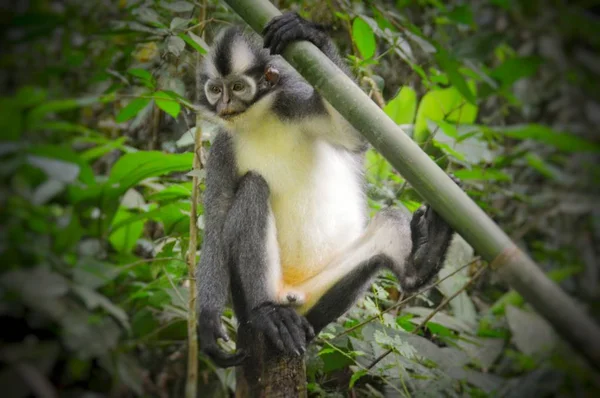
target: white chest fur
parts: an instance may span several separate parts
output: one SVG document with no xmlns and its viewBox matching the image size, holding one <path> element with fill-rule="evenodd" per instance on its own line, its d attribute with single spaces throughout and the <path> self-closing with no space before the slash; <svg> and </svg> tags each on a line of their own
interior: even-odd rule
<svg viewBox="0 0 600 398">
<path fill-rule="evenodd" d="M 275 116 L 269 115 L 254 126 L 251 122 L 239 123 L 233 135 L 238 171 L 242 175 L 251 170 L 256 171 L 264 177 L 270 188 L 270 204 L 275 220 L 283 275 L 286 283 L 294 285 L 322 270 L 335 254 L 345 249 L 362 234 L 366 221 L 365 200 L 357 160 L 352 154 L 336 147 L 321 139 L 312 138 L 302 131 L 302 125 L 284 123 Z"/>
</svg>

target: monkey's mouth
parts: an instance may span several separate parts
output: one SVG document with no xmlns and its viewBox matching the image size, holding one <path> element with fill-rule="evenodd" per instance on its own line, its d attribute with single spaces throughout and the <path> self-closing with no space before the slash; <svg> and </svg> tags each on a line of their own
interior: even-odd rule
<svg viewBox="0 0 600 398">
<path fill-rule="evenodd" d="M 230 120 L 234 118 L 242 113 L 242 111 L 227 111 L 219 114 L 219 118 L 220 117 L 225 120 Z"/>
</svg>

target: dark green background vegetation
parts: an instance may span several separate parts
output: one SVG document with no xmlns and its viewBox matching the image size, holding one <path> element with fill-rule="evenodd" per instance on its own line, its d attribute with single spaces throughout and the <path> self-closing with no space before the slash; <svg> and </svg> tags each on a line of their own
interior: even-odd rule
<svg viewBox="0 0 600 398">
<path fill-rule="evenodd" d="M 109 0 L 29 1 L 1 6 L 0 137 L 0 252 L 0 391 L 4 397 L 181 397 L 184 391 L 187 348 L 188 273 L 185 259 L 189 244 L 192 174 L 202 179 L 202 171 L 193 169 L 195 70 L 210 38 L 224 24 L 240 22 L 220 1 Z M 600 223 L 599 204 L 600 100 L 600 11 L 589 2 L 493 0 L 483 1 L 399 0 L 395 1 L 274 1 L 281 10 L 293 10 L 328 27 L 366 92 L 445 169 L 463 179 L 468 193 L 542 268 L 596 318 L 600 318 Z M 390 275 L 382 275 L 363 300 L 319 337 L 309 352 L 307 363 L 310 396 L 591 396 L 600 389 L 586 365 L 517 294 L 497 279 L 465 244 L 451 256 L 438 286 L 395 305 L 400 296 Z M 391 205 L 416 209 L 422 201 L 413 189 L 372 149 L 367 154 L 368 201 L 373 211 Z M 198 393 L 203 397 L 228 397 L 236 386 L 233 370 L 216 369 L 201 355 Z M 203 126 L 204 148 L 209 148 L 213 128 Z M 233 335 L 235 322 L 230 311 L 223 317 Z M 447 306 L 439 303 L 458 292 Z"/>
</svg>

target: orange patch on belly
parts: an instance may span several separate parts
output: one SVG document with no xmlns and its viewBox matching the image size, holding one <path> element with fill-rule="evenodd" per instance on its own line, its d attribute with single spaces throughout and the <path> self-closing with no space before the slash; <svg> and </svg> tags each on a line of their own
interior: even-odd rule
<svg viewBox="0 0 600 398">
<path fill-rule="evenodd" d="M 306 280 L 316 275 L 320 272 L 320 269 L 311 267 L 303 266 L 298 266 L 282 265 L 282 270 L 283 280 L 286 285 L 292 286 L 296 286 L 300 284 Z"/>
</svg>

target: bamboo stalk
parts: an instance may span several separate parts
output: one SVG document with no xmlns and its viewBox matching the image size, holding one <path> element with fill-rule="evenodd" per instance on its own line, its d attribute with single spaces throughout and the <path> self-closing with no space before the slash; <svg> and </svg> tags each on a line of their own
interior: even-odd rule
<svg viewBox="0 0 600 398">
<path fill-rule="evenodd" d="M 490 262 L 491 266 L 543 316 L 550 321 L 556 330 L 596 367 L 600 369 L 600 328 L 573 299 L 548 278 L 530 258 L 513 243 L 510 239 L 404 132 L 347 76 L 330 60 L 313 45 L 305 41 L 289 45 L 284 54 L 285 59 L 310 83 L 315 87 L 330 104 L 367 138 L 370 143 L 404 176 L 424 199 L 485 259 Z M 266 0 L 226 0 L 230 7 L 256 31 L 260 32 L 269 20 L 280 14 L 279 10 Z"/>
</svg>

